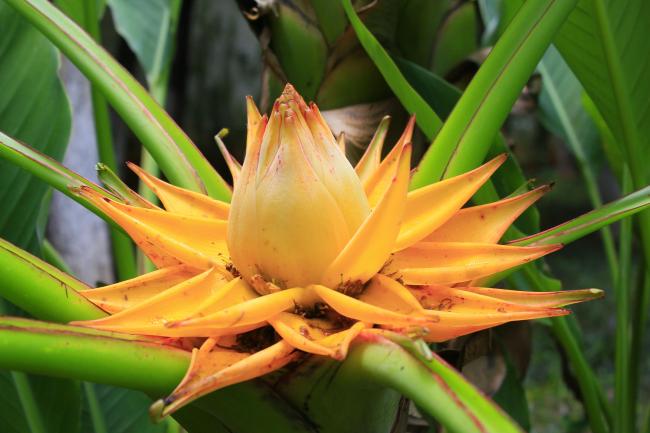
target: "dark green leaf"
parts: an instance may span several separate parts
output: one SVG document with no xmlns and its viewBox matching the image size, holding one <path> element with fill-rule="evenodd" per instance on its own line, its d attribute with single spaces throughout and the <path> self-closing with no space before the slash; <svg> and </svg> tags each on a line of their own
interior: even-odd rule
<svg viewBox="0 0 650 433">
<path fill-rule="evenodd" d="M 58 75 L 59 62 L 58 53 L 44 37 L 3 2 L 0 6 L 0 26 L 3 30 L 0 39 L 0 80 L 3 90 L 0 94 L 0 131 L 28 143 L 35 149 L 57 159 L 63 158 L 71 127 L 71 116 L 69 104 Z M 33 251 L 38 249 L 35 226 L 47 187 L 45 184 L 20 168 L 5 161 L 0 161 L 0 184 L 4 186 L 0 194 L 0 236 Z"/>
<path fill-rule="evenodd" d="M 111 9 L 115 25 L 118 32 L 126 41 L 131 49 L 136 55 L 146 74 L 150 87 L 156 83 L 165 72 L 173 51 L 174 35 L 179 12 L 180 0 L 148 0 L 135 2 L 127 0 L 107 0 L 108 4 Z"/>
</svg>

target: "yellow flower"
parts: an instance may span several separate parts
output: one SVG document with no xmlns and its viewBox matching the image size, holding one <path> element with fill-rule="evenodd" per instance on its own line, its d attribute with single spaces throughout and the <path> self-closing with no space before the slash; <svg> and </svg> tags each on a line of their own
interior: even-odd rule
<svg viewBox="0 0 650 433">
<path fill-rule="evenodd" d="M 133 165 L 129 165 L 163 202 L 164 210 L 143 200 L 130 204 L 107 198 L 86 187 L 78 191 L 124 228 L 159 269 L 144 276 L 82 293 L 111 316 L 77 324 L 100 329 L 178 339 L 194 347 L 191 366 L 183 381 L 170 396 L 155 405 L 164 416 L 208 392 L 279 369 L 305 352 L 344 360 L 351 342 L 360 336 L 393 331 L 435 343 L 512 321 L 568 314 L 561 306 L 600 296 L 601 292 L 594 289 L 548 293 L 533 293 L 481 287 L 483 278 L 558 250 L 559 246 L 520 247 L 497 244 L 507 227 L 549 188 L 544 187 L 487 205 L 461 208 L 505 160 L 503 155 L 470 172 L 409 192 L 412 121 L 386 158 L 380 159 L 384 134 L 379 132 L 356 167 L 351 167 L 315 105 L 307 105 L 289 84 L 274 105 L 269 118 L 262 116 L 249 98 L 247 148 L 243 167 L 225 152 L 235 183 L 231 205 L 167 184 Z"/>
</svg>

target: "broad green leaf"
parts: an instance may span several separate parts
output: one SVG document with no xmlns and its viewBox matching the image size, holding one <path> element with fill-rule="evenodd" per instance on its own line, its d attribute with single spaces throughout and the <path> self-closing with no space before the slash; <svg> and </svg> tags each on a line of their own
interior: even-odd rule
<svg viewBox="0 0 650 433">
<path fill-rule="evenodd" d="M 269 44 L 270 48 L 275 55 L 287 80 L 295 85 L 305 99 L 314 100 L 325 73 L 327 57 L 327 44 L 319 28 L 295 6 L 283 3 L 278 3 L 270 20 L 271 39 Z"/>
<path fill-rule="evenodd" d="M 38 376 L 0 370 L 0 430 L 4 433 L 69 433 L 80 432 L 80 413 L 81 409 L 79 384 L 75 381 Z"/>
<path fill-rule="evenodd" d="M 81 406 L 81 398 L 78 382 L 72 380 L 33 375 L 29 375 L 19 371 L 5 371 L 0 365 L 0 431 L 10 433 L 73 433 L 80 432 L 80 425 L 79 421 Z M 0 316 L 13 308 L 0 298 Z"/>
<path fill-rule="evenodd" d="M 320 29 L 328 44 L 333 44 L 344 32 L 347 26 L 347 22 L 344 11 L 340 5 L 334 3 L 330 0 L 310 0 L 311 6 L 318 21 Z"/>
<path fill-rule="evenodd" d="M 440 0 L 436 1 L 424 0 L 407 0 L 400 13 L 396 37 L 396 42 L 400 52 L 401 56 L 421 66 L 426 67 L 430 66 L 433 52 L 432 48 L 436 39 L 440 24 L 443 20 L 450 7 L 451 0 Z"/>
<path fill-rule="evenodd" d="M 85 19 L 85 9 L 84 4 L 87 0 L 79 1 L 81 0 L 54 0 L 54 4 L 63 12 L 81 26 Z M 105 10 L 106 0 L 95 0 L 96 2 L 97 19 L 101 20 Z"/>
<path fill-rule="evenodd" d="M 508 24 L 512 19 L 521 5 L 518 0 L 478 0 L 478 4 L 481 13 L 481 17 L 485 27 L 482 38 L 483 45 L 492 45 L 505 30 Z"/>
<path fill-rule="evenodd" d="M 173 50 L 175 28 L 180 8 L 180 0 L 149 0 L 136 2 L 125 0 L 108 0 L 107 2 L 112 12 L 113 18 L 117 31 L 126 41 L 137 57 L 145 72 L 150 88 L 155 88 L 162 75 L 170 71 L 167 66 L 170 62 Z"/>
<path fill-rule="evenodd" d="M 350 0 L 340 0 L 361 44 L 380 71 L 386 82 L 408 112 L 416 115 L 417 124 L 429 140 L 434 137 L 441 125 L 441 121 L 437 114 L 433 111 L 421 96 L 417 93 L 400 72 L 397 66 L 385 50 L 356 14 Z"/>
<path fill-rule="evenodd" d="M 472 80 L 422 160 L 419 167 L 413 178 L 413 183 L 417 187 L 464 172 L 479 165 L 487 153 L 498 131 L 523 87 L 551 41 L 555 33 L 572 10 L 577 0 L 541 0 L 527 2 L 521 7 Z"/>
<path fill-rule="evenodd" d="M 596 173 L 598 169 L 599 140 L 598 133 L 593 123 L 583 107 L 581 98 L 582 87 L 563 60 L 555 47 L 551 45 L 537 67 L 542 77 L 542 89 L 539 100 L 543 122 L 553 133 L 563 138 L 571 151 L 574 155 L 584 178 L 588 185 L 590 198 L 596 208 L 603 203 L 597 190 L 592 189 L 596 186 Z"/>
<path fill-rule="evenodd" d="M 650 151 L 650 91 L 650 65 L 648 61 L 645 23 L 650 22 L 650 3 L 644 0 L 580 0 L 575 12 L 571 14 L 556 39 L 556 45 L 607 123 L 616 141 L 621 147 L 631 174 L 634 189 L 640 189 L 648 184 L 647 156 Z M 646 266 L 650 266 L 650 212 L 639 214 L 640 231 Z"/>
<path fill-rule="evenodd" d="M 166 423 L 155 424 L 151 422 L 148 410 L 152 400 L 142 393 L 136 391 L 104 385 L 85 383 L 84 387 L 86 396 L 86 403 L 82 416 L 82 433 L 99 433 L 93 423 L 91 409 L 88 404 L 89 394 L 97 400 L 98 405 L 97 410 L 103 421 L 106 433 L 165 433 L 168 427 Z"/>
<path fill-rule="evenodd" d="M 451 9 L 439 28 L 438 28 L 432 63 L 432 70 L 437 74 L 441 76 L 445 76 L 464 59 L 479 48 L 480 30 L 480 22 L 478 16 L 477 6 L 475 2 L 465 2 L 459 6 Z"/>
<path fill-rule="evenodd" d="M 637 188 L 645 187 L 648 177 L 644 160 L 650 150 L 650 108 L 650 79 L 650 65 L 648 55 L 646 24 L 650 21 L 650 4 L 644 0 L 580 0 L 578 5 L 556 37 L 555 44 L 599 110 L 615 136 L 626 152 Z"/>
<path fill-rule="evenodd" d="M 621 184 L 622 182 L 624 167 L 624 159 L 619 145 L 613 135 L 607 123 L 589 96 L 584 91 L 581 96 L 582 103 L 585 110 L 588 114 L 598 130 L 603 151 L 606 156 L 610 168 Z"/>
<path fill-rule="evenodd" d="M 575 157 L 593 208 L 598 208 L 602 206 L 602 200 L 597 183 L 599 139 L 597 131 L 590 117 L 584 109 L 581 98 L 582 87 L 559 54 L 554 46 L 551 46 L 537 67 L 542 77 L 542 90 L 539 100 L 543 121 L 551 131 L 563 138 Z M 601 234 L 612 278 L 616 281 L 617 269 L 617 260 L 613 237 L 609 227 L 603 227 Z"/>
<path fill-rule="evenodd" d="M 492 399 L 521 425 L 525 431 L 529 431 L 531 426 L 528 402 L 522 381 L 515 366 L 512 361 L 510 355 L 503 342 L 499 341 L 499 347 L 505 363 L 506 373 L 501 385 L 494 395 L 492 395 Z"/>
<path fill-rule="evenodd" d="M 0 26 L 3 30 L 0 40 L 0 80 L 3 90 L 0 94 L 0 141 L 3 132 L 29 143 L 36 150 L 56 159 L 62 159 L 68 140 L 71 123 L 70 107 L 58 75 L 59 63 L 58 53 L 50 43 L 5 3 L 0 3 Z M 40 208 L 45 196 L 47 185 L 8 161 L 0 161 L 0 184 L 4 186 L 0 192 L 0 236 L 31 250 L 39 250 L 35 228 Z"/>
<path fill-rule="evenodd" d="M 114 108 L 154 157 L 167 177 L 177 185 L 197 191 L 204 191 L 215 198 L 228 199 L 231 193 L 224 181 L 187 136 L 136 80 L 73 21 L 45 0 L 5 0 L 25 18 L 53 42 L 101 91 Z"/>
</svg>

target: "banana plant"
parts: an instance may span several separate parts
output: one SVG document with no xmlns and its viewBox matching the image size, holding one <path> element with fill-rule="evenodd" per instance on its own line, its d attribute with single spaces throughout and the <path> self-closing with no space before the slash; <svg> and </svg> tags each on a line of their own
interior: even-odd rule
<svg viewBox="0 0 650 433">
<path fill-rule="evenodd" d="M 549 189 L 544 187 L 504 197 L 488 181 L 508 157 L 500 153 L 481 165 L 489 153 L 504 147 L 497 133 L 519 92 L 577 2 L 526 2 L 516 13 L 463 94 L 426 75 L 427 83 L 452 96 L 454 109 L 444 114 L 419 93 L 357 15 L 373 11 L 343 0 L 328 14 L 324 2 L 310 4 L 321 22 L 333 19 L 318 36 L 332 43 L 345 31 L 368 53 L 366 60 L 409 112 L 416 114 L 421 130 L 433 142 L 411 177 L 414 118 L 384 157 L 385 121 L 356 165 L 352 167 L 316 104 L 306 102 L 291 84 L 275 92 L 277 98 L 265 115 L 249 99 L 246 155 L 241 165 L 222 147 L 234 180 L 232 188 L 212 169 L 190 140 L 144 88 L 73 21 L 45 0 L 5 0 L 3 14 L 11 7 L 74 62 L 137 135 L 171 183 L 165 181 L 130 163 L 130 167 L 162 203 L 163 208 L 136 193 L 108 172 L 104 186 L 95 185 L 7 133 L 0 133 L 0 156 L 77 201 L 131 237 L 158 270 L 101 288 L 92 288 L 6 240 L 0 243 L 0 295 L 36 319 L 0 318 L 0 368 L 113 385 L 141 391 L 157 400 L 149 409 L 155 421 L 172 415 L 188 432 L 219 431 L 253 432 L 396 431 L 404 396 L 435 422 L 452 432 L 517 432 L 522 428 L 435 353 L 432 344 L 515 320 L 552 317 L 574 360 L 582 360 L 564 316 L 570 312 L 562 306 L 603 296 L 599 289 L 550 291 L 543 274 L 527 263 L 585 235 L 650 206 L 647 186 L 561 227 L 516 240 L 522 233 L 510 224 Z M 313 33 L 295 38 L 295 19 L 272 24 L 284 38 L 275 60 L 287 62 L 294 47 L 311 46 L 306 62 L 322 61 Z M 602 403 L 587 365 L 578 370 L 593 431 L 609 431 L 596 412 Z M 523 273 L 545 293 L 486 288 L 508 270 L 525 265 Z M 305 64 L 290 77 L 309 98 L 323 102 L 309 78 L 318 67 Z M 29 423 L 30 431 L 46 431 L 47 425 L 36 413 Z M 28 383 L 19 398 L 34 410 L 34 395 Z M 486 204 L 463 207 L 476 193 Z M 301 15 L 289 7 L 282 16 Z"/>
</svg>

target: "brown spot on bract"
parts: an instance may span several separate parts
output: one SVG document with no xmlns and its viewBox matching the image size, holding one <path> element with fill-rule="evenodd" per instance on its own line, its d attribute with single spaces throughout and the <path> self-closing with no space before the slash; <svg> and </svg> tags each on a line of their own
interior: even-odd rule
<svg viewBox="0 0 650 433">
<path fill-rule="evenodd" d="M 450 311 L 454 305 L 453 299 L 449 298 L 443 298 L 439 303 L 436 309 L 440 311 Z"/>
</svg>

